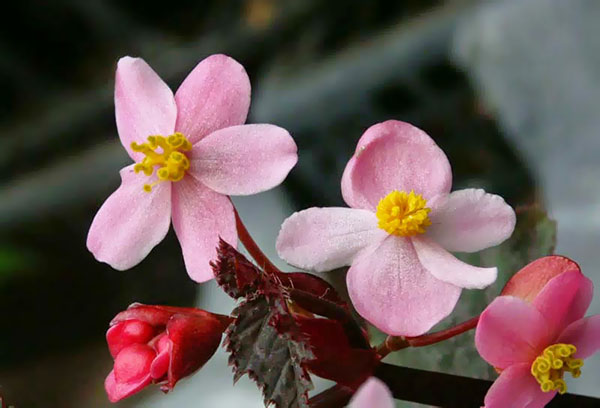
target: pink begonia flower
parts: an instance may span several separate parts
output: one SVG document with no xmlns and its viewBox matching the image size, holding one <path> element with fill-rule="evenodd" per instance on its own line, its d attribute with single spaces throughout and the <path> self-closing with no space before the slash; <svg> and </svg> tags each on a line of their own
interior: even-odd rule
<svg viewBox="0 0 600 408">
<path fill-rule="evenodd" d="M 393 335 L 417 336 L 427 331 L 452 311 L 463 288 L 483 288 L 496 280 L 497 268 L 479 268 L 461 262 L 447 251 L 474 252 L 500 243 L 511 235 L 515 224 L 515 213 L 501 197 L 474 188 L 451 192 L 451 167 L 444 153 L 425 132 L 405 122 L 387 121 L 373 126 L 366 131 L 359 141 L 354 155 L 348 163 L 342 178 L 342 195 L 350 208 L 311 208 L 294 214 L 283 223 L 277 242 L 279 256 L 295 266 L 316 271 L 325 271 L 344 266 L 351 266 L 347 274 L 347 285 L 351 299 L 358 313 L 384 332 Z"/>
<path fill-rule="evenodd" d="M 223 333 L 231 322 L 230 317 L 213 314 L 202 309 L 134 304 L 119 314 L 111 321 L 106 337 L 110 353 L 114 359 L 114 367 L 105 380 L 105 389 L 111 402 L 116 402 L 134 394 L 151 384 L 160 384 L 164 393 L 172 390 L 178 381 L 202 367 L 217 350 Z"/>
<path fill-rule="evenodd" d="M 256 124 L 244 125 L 250 104 L 250 83 L 244 67 L 226 55 L 213 55 L 200 62 L 179 87 L 175 95 L 143 59 L 127 57 L 120 59 L 116 72 L 115 95 L 116 122 L 120 139 L 126 151 L 136 163 L 120 170 L 122 185 L 107 199 L 94 218 L 88 235 L 87 246 L 97 259 L 121 271 L 137 265 L 167 234 L 171 221 L 181 245 L 187 271 L 193 280 L 201 282 L 214 278 L 208 261 L 215 259 L 219 236 L 232 245 L 237 245 L 234 210 L 228 195 L 247 195 L 265 191 L 281 183 L 297 161 L 297 147 L 286 130 L 270 124 Z"/>
<path fill-rule="evenodd" d="M 393 408 L 395 405 L 393 397 L 388 387 L 380 380 L 374 377 L 371 377 L 361 385 L 353 397 L 348 406 L 348 408 Z"/>
<path fill-rule="evenodd" d="M 525 286 L 522 290 L 513 285 L 511 290 L 526 297 L 502 296 L 495 299 L 481 315 L 475 337 L 476 346 L 481 356 L 501 373 L 488 392 L 485 398 L 485 408 L 542 408 L 558 393 L 564 393 L 568 389 L 563 378 L 568 371 L 575 378 L 581 374 L 584 359 L 595 353 L 600 347 L 600 315 L 583 318 L 592 300 L 593 284 L 580 271 L 575 263 L 560 257 L 548 257 L 535 262 L 522 270 L 516 278 Z M 538 271 L 550 279 L 543 287 L 538 287 L 539 281 L 533 275 Z M 552 277 L 554 270 L 562 270 L 571 262 L 571 269 Z M 550 274 L 540 270 L 541 266 L 551 267 Z"/>
</svg>

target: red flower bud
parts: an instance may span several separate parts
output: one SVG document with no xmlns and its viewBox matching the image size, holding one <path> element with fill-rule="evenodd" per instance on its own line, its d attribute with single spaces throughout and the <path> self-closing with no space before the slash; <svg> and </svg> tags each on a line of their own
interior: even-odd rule
<svg viewBox="0 0 600 408">
<path fill-rule="evenodd" d="M 137 392 L 152 383 L 161 384 L 161 389 L 165 392 L 171 390 L 180 379 L 191 374 L 205 364 L 216 351 L 221 341 L 222 334 L 231 321 L 230 317 L 218 315 L 199 309 L 133 304 L 125 311 L 118 314 L 112 321 L 106 335 L 109 350 L 114 359 L 114 367 L 105 380 L 105 389 L 111 402 L 116 402 Z"/>
</svg>

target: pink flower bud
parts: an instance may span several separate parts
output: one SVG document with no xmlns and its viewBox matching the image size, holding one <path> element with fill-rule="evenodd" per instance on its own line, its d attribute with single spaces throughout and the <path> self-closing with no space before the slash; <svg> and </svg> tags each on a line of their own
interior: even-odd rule
<svg viewBox="0 0 600 408">
<path fill-rule="evenodd" d="M 230 322 L 230 318 L 194 308 L 186 308 L 133 304 L 127 310 L 120 313 L 114 318 L 106 335 L 109 350 L 114 359 L 114 367 L 105 380 L 105 389 L 111 402 L 115 402 L 134 394 L 152 383 L 160 384 L 164 392 L 171 390 L 180 379 L 189 375 L 204 365 L 215 352 L 221 341 L 221 336 Z"/>
</svg>

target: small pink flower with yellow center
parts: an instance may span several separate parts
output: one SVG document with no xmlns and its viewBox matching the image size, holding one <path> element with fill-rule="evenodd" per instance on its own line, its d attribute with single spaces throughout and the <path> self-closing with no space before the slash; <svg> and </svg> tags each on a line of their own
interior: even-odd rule
<svg viewBox="0 0 600 408">
<path fill-rule="evenodd" d="M 121 142 L 130 156 L 136 163 L 120 170 L 122 184 L 106 201 L 95 216 L 88 235 L 87 246 L 97 259 L 121 271 L 135 266 L 165 237 L 171 222 L 181 245 L 187 271 L 194 281 L 201 282 L 214 278 L 208 261 L 215 259 L 219 236 L 232 245 L 237 244 L 234 210 L 228 195 L 245 195 L 258 193 L 274 187 L 283 181 L 297 160 L 297 147 L 287 131 L 277 126 L 266 124 L 244 125 L 250 105 L 250 82 L 244 69 L 238 62 L 224 55 L 213 55 L 200 62 L 184 81 L 175 94 L 142 59 L 125 57 L 119 61 L 116 74 L 115 93 L 116 122 Z"/>
<path fill-rule="evenodd" d="M 575 378 L 581 376 L 584 359 L 595 353 L 600 347 L 600 315 L 583 318 L 592 300 L 594 284 L 581 273 L 577 264 L 563 257 L 553 256 L 540 259 L 530 264 L 513 277 L 503 292 L 504 296 L 497 297 L 481 315 L 476 331 L 475 342 L 480 355 L 501 373 L 488 392 L 485 398 L 485 408 L 542 408 L 558 393 L 564 393 L 568 390 L 564 379 L 567 374 Z"/>
<path fill-rule="evenodd" d="M 412 125 L 397 121 L 388 121 L 373 126 L 366 131 L 359 141 L 354 155 L 347 165 L 342 180 L 342 195 L 350 208 L 311 208 L 294 214 L 283 223 L 277 242 L 278 254 L 291 264 L 310 270 L 325 271 L 351 265 L 347 275 L 347 285 L 352 302 L 359 313 L 382 331 L 394 335 L 417 336 L 427 331 L 452 311 L 463 288 L 483 288 L 496 280 L 497 268 L 479 268 L 461 262 L 447 251 L 474 252 L 500 243 L 511 235 L 515 224 L 515 213 L 501 198 L 472 188 L 451 193 L 451 169 L 445 154 L 427 134 Z"/>
</svg>

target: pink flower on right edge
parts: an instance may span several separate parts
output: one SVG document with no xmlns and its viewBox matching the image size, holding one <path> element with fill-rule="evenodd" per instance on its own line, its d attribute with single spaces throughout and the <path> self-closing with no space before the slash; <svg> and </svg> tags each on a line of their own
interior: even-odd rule
<svg viewBox="0 0 600 408">
<path fill-rule="evenodd" d="M 277 240 L 277 249 L 280 256 L 292 265 L 321 272 L 349 265 L 347 284 L 351 300 L 359 314 L 385 333 L 393 335 L 416 336 L 424 333 L 452 312 L 463 288 L 483 288 L 496 281 L 497 268 L 479 268 L 461 262 L 448 251 L 473 252 L 501 243 L 513 233 L 516 218 L 514 211 L 502 198 L 479 189 L 466 189 L 450 193 L 452 181 L 451 169 L 446 155 L 425 132 L 407 123 L 391 120 L 373 126 L 366 131 L 359 141 L 354 155 L 348 163 L 342 177 L 342 195 L 350 208 L 311 208 L 294 214 L 284 222 Z"/>
<path fill-rule="evenodd" d="M 553 256 L 536 260 L 513 277 L 502 293 L 510 295 L 497 297 L 481 315 L 475 335 L 476 346 L 481 356 L 501 373 L 488 392 L 485 398 L 485 408 L 541 408 L 551 401 L 557 393 L 564 393 L 568 390 L 564 378 L 567 373 L 576 378 L 581 375 L 584 359 L 595 353 L 600 347 L 600 314 L 583 318 L 592 300 L 593 283 L 583 275 L 575 263 L 563 257 Z"/>
</svg>

